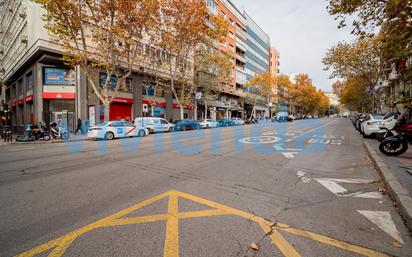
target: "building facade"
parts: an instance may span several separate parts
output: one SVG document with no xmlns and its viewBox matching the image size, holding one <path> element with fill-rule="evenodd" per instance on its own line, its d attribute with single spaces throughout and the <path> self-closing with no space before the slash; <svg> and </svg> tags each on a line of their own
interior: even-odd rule
<svg viewBox="0 0 412 257">
<path fill-rule="evenodd" d="M 15 131 L 21 133 L 25 123 L 64 121 L 72 132 L 75 128 L 77 118 L 88 121 L 90 125 L 104 121 L 104 107 L 93 91 L 79 67 L 67 67 L 61 60 L 62 50 L 55 39 L 44 27 L 45 23 L 42 19 L 44 11 L 39 5 L 29 0 L 8 0 L 3 2 L 0 11 L 0 80 L 4 82 L 1 93 L 2 106 L 8 106 L 12 111 L 11 125 Z M 231 26 L 225 44 L 219 45 L 220 49 L 231 53 L 233 65 L 233 78 L 229 83 L 222 85 L 218 98 L 211 102 L 208 116 L 215 119 L 238 117 L 246 117 L 247 94 L 251 93 L 244 85 L 256 73 L 269 69 L 269 38 L 246 14 L 239 11 L 230 0 L 206 0 L 209 7 L 214 12 L 226 17 Z M 164 83 L 168 83 L 167 70 L 160 67 L 153 67 L 147 62 L 137 68 L 110 106 L 110 120 L 123 119 L 132 120 L 136 117 L 149 114 L 175 120 L 180 118 L 180 112 L 172 93 L 168 90 L 159 90 L 155 93 L 152 86 L 155 82 L 151 73 L 160 78 Z M 186 106 L 184 114 L 186 119 L 196 117 L 194 106 Z M 102 85 L 107 76 L 100 71 L 95 77 L 95 85 Z M 197 117 L 202 119 L 202 106 L 199 102 Z M 266 100 L 262 96 L 260 109 L 264 109 Z M 112 85 L 116 85 L 116 78 L 111 78 Z M 149 49 L 154 47 L 147 45 Z"/>
</svg>

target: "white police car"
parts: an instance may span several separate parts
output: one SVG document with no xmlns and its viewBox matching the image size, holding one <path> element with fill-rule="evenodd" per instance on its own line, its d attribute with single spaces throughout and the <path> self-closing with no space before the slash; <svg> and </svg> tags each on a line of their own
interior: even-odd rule
<svg viewBox="0 0 412 257">
<path fill-rule="evenodd" d="M 111 140 L 115 138 L 136 137 L 143 137 L 149 134 L 149 132 L 147 129 L 140 126 L 137 126 L 132 123 L 125 121 L 113 121 L 95 126 L 89 128 L 88 133 L 88 138 L 93 139 L 102 139 Z"/>
</svg>

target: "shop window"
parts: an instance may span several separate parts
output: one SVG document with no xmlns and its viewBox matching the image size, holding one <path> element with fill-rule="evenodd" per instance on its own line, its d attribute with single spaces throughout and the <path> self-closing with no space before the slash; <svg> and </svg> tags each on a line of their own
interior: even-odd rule
<svg viewBox="0 0 412 257">
<path fill-rule="evenodd" d="M 119 91 L 124 92 L 132 92 L 132 82 L 131 78 L 126 78 L 128 79 L 124 80 L 123 84 L 119 86 Z M 115 90 L 115 89 L 117 85 L 118 78 L 117 77 L 112 75 L 109 81 L 108 88 L 111 90 Z M 99 84 L 101 88 L 103 88 L 106 82 L 107 78 L 107 74 L 102 72 L 100 73 L 99 74 Z"/>
</svg>

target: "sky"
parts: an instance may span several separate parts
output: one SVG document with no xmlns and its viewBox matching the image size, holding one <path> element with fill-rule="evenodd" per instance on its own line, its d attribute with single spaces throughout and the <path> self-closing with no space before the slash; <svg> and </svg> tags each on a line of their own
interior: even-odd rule
<svg viewBox="0 0 412 257">
<path fill-rule="evenodd" d="M 268 33 L 271 39 L 271 43 L 280 53 L 280 69 L 281 73 L 307 73 L 312 79 L 313 83 L 316 87 L 326 91 L 331 91 L 331 86 L 335 80 L 330 80 L 329 77 L 330 72 L 322 70 L 324 67 L 321 61 L 327 50 L 339 41 L 345 40 L 349 41 L 353 38 L 350 34 L 350 28 L 340 29 L 337 28 L 338 22 L 326 11 L 327 0 L 231 0 L 240 10 L 245 10 L 266 33 Z"/>
</svg>

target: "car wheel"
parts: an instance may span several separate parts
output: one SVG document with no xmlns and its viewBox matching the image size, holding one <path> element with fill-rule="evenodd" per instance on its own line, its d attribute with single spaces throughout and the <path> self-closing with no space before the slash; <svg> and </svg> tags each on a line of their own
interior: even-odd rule
<svg viewBox="0 0 412 257">
<path fill-rule="evenodd" d="M 171 127 L 169 127 L 168 132 L 172 132 L 173 130 L 173 128 Z"/>
<path fill-rule="evenodd" d="M 186 126 L 184 126 L 180 129 L 183 131 L 186 131 L 187 130 Z"/>
<path fill-rule="evenodd" d="M 154 131 L 151 129 L 147 129 L 149 130 L 149 134 L 154 134 Z"/>
<path fill-rule="evenodd" d="M 146 132 L 142 129 L 143 130 L 139 130 L 138 135 L 140 137 L 142 137 L 146 136 Z"/>
<path fill-rule="evenodd" d="M 208 123 L 206 126 L 206 129 L 209 129 L 210 127 Z"/>
<path fill-rule="evenodd" d="M 48 135 L 44 135 L 43 138 L 44 141 L 48 141 L 52 138 Z"/>
<path fill-rule="evenodd" d="M 107 132 L 105 135 L 105 139 L 108 140 L 113 140 L 114 138 L 114 134 L 111 132 Z"/>
</svg>

